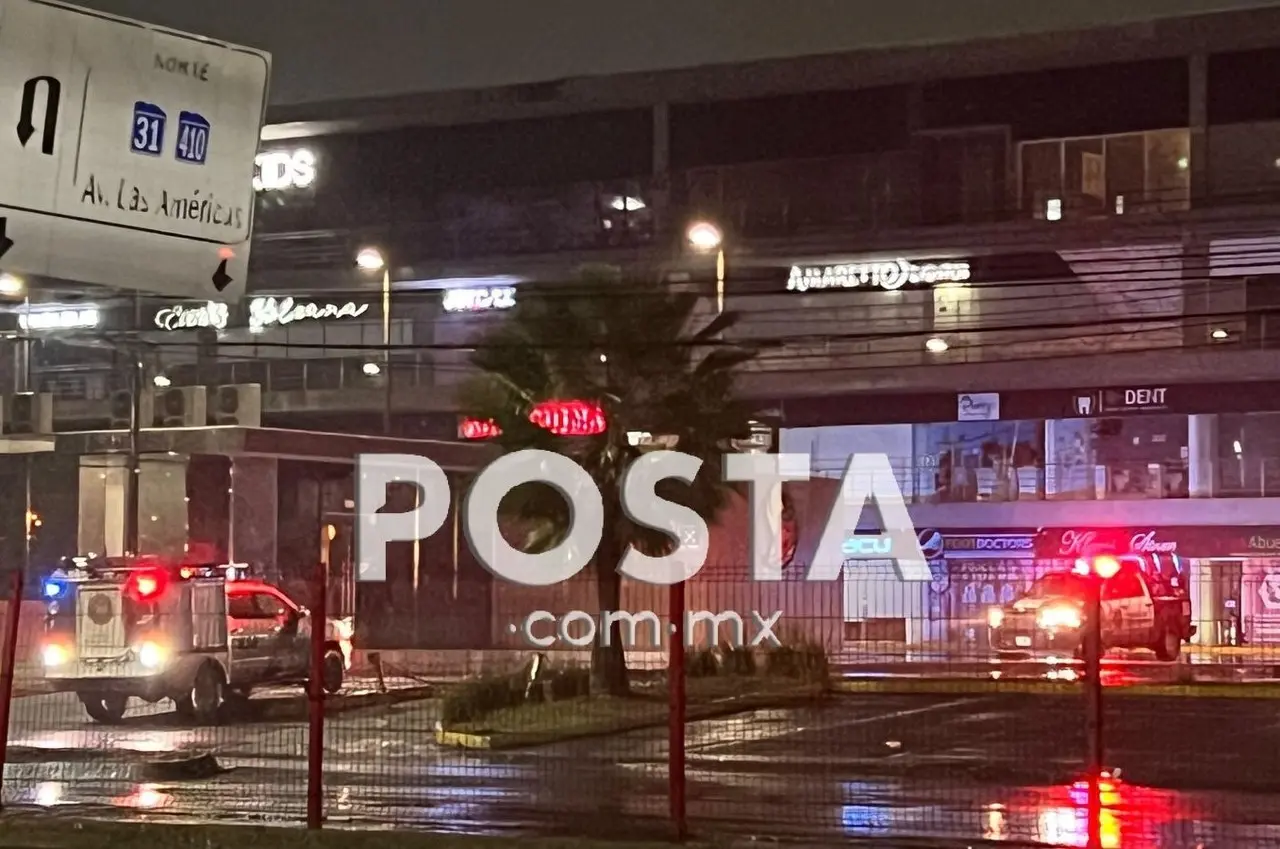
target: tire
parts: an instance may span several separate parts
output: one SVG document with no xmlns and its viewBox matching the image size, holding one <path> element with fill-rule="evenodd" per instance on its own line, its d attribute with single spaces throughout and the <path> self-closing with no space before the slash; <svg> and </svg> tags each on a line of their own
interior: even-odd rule
<svg viewBox="0 0 1280 849">
<path fill-rule="evenodd" d="M 220 668 L 213 664 L 207 662 L 198 672 L 189 692 L 175 699 L 175 704 L 178 715 L 182 718 L 202 724 L 215 724 L 219 718 L 226 701 L 227 692 L 225 678 Z"/>
<path fill-rule="evenodd" d="M 1182 642 L 1180 635 L 1171 627 L 1165 626 L 1161 628 L 1159 639 L 1154 648 L 1155 654 L 1160 661 L 1167 662 L 1173 662 L 1178 660 L 1181 654 Z"/>
<path fill-rule="evenodd" d="M 108 693 L 80 693 L 78 695 L 91 719 L 98 723 L 111 725 L 120 724 L 128 707 L 128 696 L 120 694 Z"/>
<path fill-rule="evenodd" d="M 341 652 L 336 649 L 331 649 L 326 652 L 322 669 L 322 685 L 325 692 L 331 695 L 337 693 L 341 690 L 345 676 L 345 660 Z"/>
</svg>

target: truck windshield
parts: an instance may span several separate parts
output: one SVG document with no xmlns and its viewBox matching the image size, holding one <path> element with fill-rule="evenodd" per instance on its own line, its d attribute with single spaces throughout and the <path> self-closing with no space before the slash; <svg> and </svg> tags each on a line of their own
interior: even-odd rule
<svg viewBox="0 0 1280 849">
<path fill-rule="evenodd" d="M 1026 594 L 1026 598 L 1072 597 L 1083 596 L 1085 588 L 1084 581 L 1080 576 L 1070 573 L 1054 573 L 1043 576 L 1034 582 Z"/>
</svg>

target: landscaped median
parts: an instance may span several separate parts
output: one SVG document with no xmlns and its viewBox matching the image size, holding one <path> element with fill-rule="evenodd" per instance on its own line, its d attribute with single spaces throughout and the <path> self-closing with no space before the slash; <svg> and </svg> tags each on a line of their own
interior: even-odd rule
<svg viewBox="0 0 1280 849">
<path fill-rule="evenodd" d="M 535 670 L 469 681 L 445 696 L 441 721 L 435 733 L 438 744 L 454 747 L 492 750 L 528 747 L 568 740 L 611 735 L 666 725 L 671 717 L 665 675 L 634 683 L 630 696 L 589 696 L 590 673 L 585 669 L 570 668 L 537 675 Z M 825 696 L 829 691 L 826 661 L 820 647 L 774 649 L 760 654 L 730 649 L 694 653 L 690 656 L 686 689 L 688 721 L 705 720 L 749 711 L 811 704 Z"/>
<path fill-rule="evenodd" d="M 1060 696 L 1082 694 L 1084 685 L 1080 681 L 976 678 L 904 678 L 836 679 L 831 682 L 831 691 L 837 694 L 936 695 L 1002 695 L 1007 694 Z M 1129 683 L 1110 685 L 1104 680 L 1106 697 L 1280 699 L 1280 681 L 1203 682 L 1179 683 Z"/>
</svg>

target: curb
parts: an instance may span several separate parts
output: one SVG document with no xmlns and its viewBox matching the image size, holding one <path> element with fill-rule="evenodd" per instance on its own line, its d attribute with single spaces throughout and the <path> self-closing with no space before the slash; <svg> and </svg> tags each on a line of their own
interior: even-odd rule
<svg viewBox="0 0 1280 849">
<path fill-rule="evenodd" d="M 393 690 L 383 693 L 376 692 L 345 695 L 341 694 L 326 696 L 324 705 L 325 715 L 333 715 L 359 710 L 391 706 L 406 702 L 432 698 L 437 689 L 431 685 Z M 252 700 L 248 703 L 255 719 L 269 721 L 302 721 L 308 718 L 310 707 L 309 700 L 305 694 L 294 698 L 285 698 Z"/>
<path fill-rule="evenodd" d="M 1005 694 L 1067 696 L 1084 695 L 1082 683 L 1044 681 L 948 679 L 898 679 L 857 681 L 841 680 L 832 682 L 833 691 L 843 695 L 874 694 L 920 695 L 1000 695 Z M 1115 697 L 1280 699 L 1280 682 L 1257 682 L 1223 683 L 1207 682 L 1190 684 L 1140 684 L 1105 687 L 1105 695 Z"/>
<path fill-rule="evenodd" d="M 142 783 L 198 780 L 208 778 L 226 771 L 213 754 L 207 752 L 171 757 L 116 759 L 106 757 L 85 759 L 59 758 L 57 751 L 51 751 L 44 760 L 23 760 L 7 763 L 4 769 L 4 780 L 24 784 L 47 782 L 73 783 L 87 781 Z"/>
<path fill-rule="evenodd" d="M 522 733 L 518 732 L 474 733 L 437 728 L 435 734 L 436 744 L 447 747 L 474 750 L 500 751 L 615 735 L 664 726 L 670 722 L 667 713 L 648 718 L 583 727 L 569 731 Z M 746 696 L 730 701 L 694 706 L 687 711 L 686 723 L 719 718 L 757 710 L 778 709 L 812 704 L 828 695 L 829 691 L 816 689 L 807 693 L 767 696 Z"/>
</svg>

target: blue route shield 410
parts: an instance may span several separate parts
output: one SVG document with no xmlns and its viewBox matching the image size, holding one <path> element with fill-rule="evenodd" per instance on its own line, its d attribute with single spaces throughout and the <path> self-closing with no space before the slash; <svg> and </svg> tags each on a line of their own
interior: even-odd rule
<svg viewBox="0 0 1280 849">
<path fill-rule="evenodd" d="M 166 112 L 157 105 L 138 100 L 134 106 L 130 148 L 133 153 L 156 156 L 162 154 L 167 118 Z"/>
<path fill-rule="evenodd" d="M 179 124 L 175 156 L 179 161 L 200 165 L 205 164 L 209 146 L 211 125 L 201 114 L 184 111 L 179 114 Z"/>
</svg>

